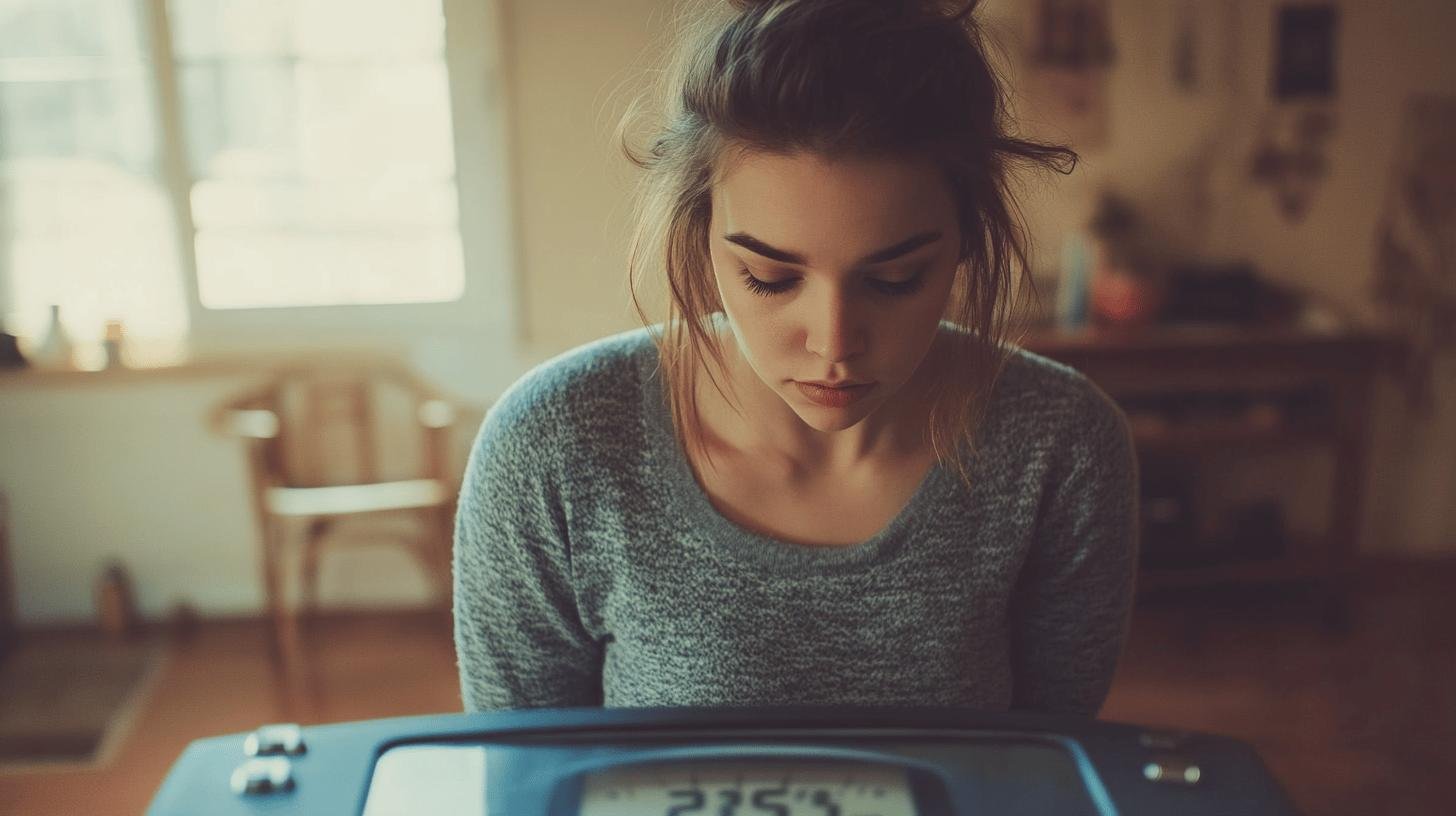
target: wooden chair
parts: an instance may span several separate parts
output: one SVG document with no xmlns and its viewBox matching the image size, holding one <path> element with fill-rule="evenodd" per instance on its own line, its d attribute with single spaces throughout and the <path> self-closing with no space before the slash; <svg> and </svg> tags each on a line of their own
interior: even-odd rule
<svg viewBox="0 0 1456 816">
<path fill-rule="evenodd" d="M 220 405 L 212 419 L 217 430 L 246 440 L 254 508 L 261 533 L 261 565 L 268 614 L 272 622 L 274 659 L 285 677 L 291 677 L 303 664 L 299 617 L 311 618 L 316 608 L 319 561 L 325 547 L 359 542 L 339 524 L 353 517 L 394 515 L 415 523 L 415 529 L 386 533 L 386 539 L 404 546 L 418 561 L 434 591 L 442 621 L 448 622 L 451 604 L 451 548 L 457 481 L 450 465 L 449 432 L 456 420 L 456 408 L 404 368 L 374 364 L 343 363 L 282 369 L 262 387 Z M 287 567 L 301 548 L 301 598 L 297 606 L 288 602 Z"/>
</svg>

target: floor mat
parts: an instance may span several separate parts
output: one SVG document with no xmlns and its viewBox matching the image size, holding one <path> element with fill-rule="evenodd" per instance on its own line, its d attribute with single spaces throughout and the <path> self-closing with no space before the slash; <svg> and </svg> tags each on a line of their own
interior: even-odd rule
<svg viewBox="0 0 1456 816">
<path fill-rule="evenodd" d="M 21 642 L 0 661 L 0 765 L 19 765 L 67 763 L 104 764 L 112 748 L 121 740 L 144 700 L 166 652 L 162 643 L 155 641 L 115 641 L 96 638 L 68 638 L 58 642 L 34 643 Z"/>
</svg>

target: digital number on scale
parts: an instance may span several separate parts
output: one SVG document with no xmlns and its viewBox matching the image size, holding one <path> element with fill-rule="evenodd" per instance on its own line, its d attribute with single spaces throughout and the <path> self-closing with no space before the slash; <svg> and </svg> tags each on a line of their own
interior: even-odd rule
<svg viewBox="0 0 1456 816">
<path fill-rule="evenodd" d="M 772 763 L 745 764 L 696 764 L 635 767 L 598 773 L 586 778 L 579 816 L 853 816 L 917 816 L 905 772 L 899 768 L 834 764 Z"/>
</svg>

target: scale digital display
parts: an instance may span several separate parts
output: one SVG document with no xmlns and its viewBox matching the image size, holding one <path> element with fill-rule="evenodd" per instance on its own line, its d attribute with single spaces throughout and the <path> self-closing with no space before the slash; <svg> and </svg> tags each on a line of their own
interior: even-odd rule
<svg viewBox="0 0 1456 816">
<path fill-rule="evenodd" d="M 590 773 L 584 779 L 578 816 L 919 816 L 907 773 L 903 768 L 865 763 L 791 760 L 696 761 L 622 766 Z"/>
</svg>

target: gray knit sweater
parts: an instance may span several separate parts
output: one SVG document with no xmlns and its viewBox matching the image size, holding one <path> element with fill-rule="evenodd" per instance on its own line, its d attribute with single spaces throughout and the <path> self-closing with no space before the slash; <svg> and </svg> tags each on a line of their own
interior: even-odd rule
<svg viewBox="0 0 1456 816">
<path fill-rule="evenodd" d="M 937 705 L 1095 714 L 1106 696 L 1127 628 L 1136 558 L 1137 466 L 1125 418 L 1109 398 L 1076 371 L 1019 349 L 995 387 L 968 490 L 950 469 L 934 466 L 902 512 L 872 539 L 849 547 L 804 547 L 748 532 L 715 511 L 675 440 L 658 378 L 656 349 L 642 328 L 590 343 L 540 365 L 512 386 L 490 410 L 475 442 L 460 496 L 454 555 L 455 635 L 463 699 L 466 710 L 543 707 L 804 704 Z"/>
</svg>

